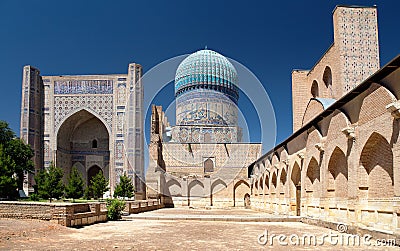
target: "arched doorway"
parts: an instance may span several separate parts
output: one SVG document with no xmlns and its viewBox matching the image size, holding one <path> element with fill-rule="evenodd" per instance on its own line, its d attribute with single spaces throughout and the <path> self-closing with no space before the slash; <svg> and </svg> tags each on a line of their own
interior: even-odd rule
<svg viewBox="0 0 400 251">
<path fill-rule="evenodd" d="M 250 193 L 250 185 L 244 180 L 240 180 L 235 183 L 233 191 L 233 196 L 234 200 L 233 205 L 235 207 L 244 207 L 246 206 L 244 203 L 243 198 L 245 198 L 245 195 Z M 243 205 L 241 202 L 241 201 L 243 201 Z M 249 196 L 250 198 L 250 195 Z"/>
<path fill-rule="evenodd" d="M 296 200 L 296 204 L 295 211 L 297 216 L 300 216 L 301 212 L 301 170 L 297 162 L 296 161 L 292 169 L 291 179 L 292 183 L 290 191 L 291 191 L 291 196 L 293 197 L 294 195 Z"/>
<path fill-rule="evenodd" d="M 247 192 L 244 197 L 244 205 L 246 209 L 249 209 L 251 207 L 250 196 Z"/>
<path fill-rule="evenodd" d="M 95 165 L 93 166 L 88 169 L 87 176 L 87 183 L 88 185 L 91 184 L 92 178 L 98 174 L 99 173 L 103 173 L 102 169 L 99 166 Z"/>
<path fill-rule="evenodd" d="M 56 165 L 64 170 L 64 174 L 69 174 L 73 165 L 83 166 L 84 173 L 81 174 L 87 178 L 88 182 L 93 177 L 89 175 L 89 168 L 96 166 L 98 167 L 91 171 L 96 175 L 99 169 L 103 171 L 104 176 L 109 180 L 109 162 L 110 158 L 109 139 L 109 134 L 105 125 L 98 117 L 86 110 L 82 109 L 68 117 L 61 125 L 58 130 L 57 135 Z M 64 175 L 65 179 L 68 175 Z"/>
<path fill-rule="evenodd" d="M 285 190 L 286 185 L 287 175 L 286 170 L 283 168 L 280 175 L 280 184 L 279 195 L 280 197 L 284 197 L 285 196 L 286 188 Z"/>
</svg>

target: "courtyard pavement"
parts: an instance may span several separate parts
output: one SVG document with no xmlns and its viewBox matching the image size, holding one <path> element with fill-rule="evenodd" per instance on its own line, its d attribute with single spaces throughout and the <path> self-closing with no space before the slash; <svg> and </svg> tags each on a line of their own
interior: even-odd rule
<svg viewBox="0 0 400 251">
<path fill-rule="evenodd" d="M 346 238 L 339 232 L 324 228 L 309 225 L 298 222 L 266 222 L 244 221 L 240 219 L 252 219 L 256 217 L 263 217 L 273 219 L 278 217 L 250 210 L 240 209 L 225 210 L 215 209 L 208 210 L 200 209 L 176 208 L 178 209 L 163 209 L 123 218 L 125 220 L 97 224 L 78 228 L 67 228 L 50 222 L 30 220 L 0 219 L 0 250 L 7 250 L 272 250 L 399 250 L 394 247 L 378 247 L 376 240 L 369 241 L 370 245 L 363 245 L 362 240 L 360 245 L 348 245 L 344 242 Z M 309 243 L 310 238 L 303 239 L 305 235 L 317 237 L 317 244 Z M 330 243 L 329 236 L 338 242 L 335 246 Z M 283 235 L 287 237 L 279 243 L 278 235 Z M 222 217 L 231 218 L 236 220 L 228 221 L 220 220 Z M 192 217 L 197 217 L 197 219 L 188 219 Z M 320 245 L 323 239 L 325 244 Z M 170 219 L 161 219 L 163 217 Z"/>
</svg>

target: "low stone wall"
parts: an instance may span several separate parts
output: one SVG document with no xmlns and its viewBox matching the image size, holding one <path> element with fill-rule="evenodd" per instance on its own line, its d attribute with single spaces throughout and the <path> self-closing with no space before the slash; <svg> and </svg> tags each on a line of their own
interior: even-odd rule
<svg viewBox="0 0 400 251">
<path fill-rule="evenodd" d="M 131 214 L 135 214 L 143 212 L 150 211 L 158 209 L 163 208 L 163 205 L 159 203 L 159 201 L 155 199 L 150 199 L 146 200 L 140 200 L 130 201 L 126 201 L 125 210 L 127 213 Z"/>
<path fill-rule="evenodd" d="M 105 202 L 81 203 L 54 203 L 32 202 L 2 201 L 0 203 L 0 218 L 36 219 L 52 221 L 68 227 L 88 225 L 101 222 L 107 222 L 107 211 Z M 147 211 L 155 210 L 164 207 L 156 200 L 139 200 L 137 201 L 126 201 L 125 211 L 130 214 L 134 214 Z"/>
<path fill-rule="evenodd" d="M 107 221 L 107 210 L 101 210 L 101 203 L 53 203 L 31 202 L 26 202 L 4 201 L 0 203 L 0 218 L 8 218 L 31 219 L 47 220 L 52 221 L 67 227 L 87 225 L 99 222 L 103 222 Z"/>
</svg>

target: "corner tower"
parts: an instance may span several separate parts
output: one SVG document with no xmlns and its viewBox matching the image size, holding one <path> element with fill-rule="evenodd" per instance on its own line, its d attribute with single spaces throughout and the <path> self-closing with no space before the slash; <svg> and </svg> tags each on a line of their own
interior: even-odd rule
<svg viewBox="0 0 400 251">
<path fill-rule="evenodd" d="M 334 39 L 333 44 L 329 47 L 325 53 L 310 70 L 294 70 L 292 73 L 293 121 L 293 132 L 299 129 L 318 114 L 350 91 L 368 77 L 378 70 L 380 66 L 379 61 L 378 29 L 377 20 L 377 11 L 376 7 L 345 6 L 336 6 L 333 12 L 333 19 Z"/>
</svg>

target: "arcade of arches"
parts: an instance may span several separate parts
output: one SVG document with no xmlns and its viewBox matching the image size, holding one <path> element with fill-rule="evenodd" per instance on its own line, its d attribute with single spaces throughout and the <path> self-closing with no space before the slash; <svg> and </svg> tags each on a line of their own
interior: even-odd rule
<svg viewBox="0 0 400 251">
<path fill-rule="evenodd" d="M 400 140 L 399 136 L 400 102 L 400 55 L 379 70 L 379 46 L 377 36 L 377 22 L 376 7 L 353 7 L 337 6 L 333 12 L 334 26 L 334 41 L 317 63 L 309 70 L 294 70 L 292 74 L 293 134 L 253 163 L 251 174 L 251 202 L 253 208 L 283 215 L 295 215 L 308 218 L 318 222 L 342 222 L 354 228 L 367 228 L 389 232 L 396 235 L 400 235 Z M 364 26 L 362 30 L 357 29 L 347 30 L 353 25 L 343 25 L 340 20 L 355 20 Z M 364 44 L 363 34 L 370 34 L 369 45 Z"/>
<path fill-rule="evenodd" d="M 372 78 L 360 85 L 364 90 L 358 93 L 354 93 L 354 98 L 329 111 L 323 111 L 324 116 L 320 118 L 314 118 L 311 123 L 297 131 L 294 135 L 276 147 L 254 163 L 251 179 L 251 202 L 253 208 L 283 215 L 296 215 L 331 222 L 340 222 L 359 227 L 370 227 L 377 229 L 396 232 L 400 227 L 400 158 L 399 130 L 400 106 L 400 90 L 395 87 L 399 82 L 400 69 L 388 75 L 383 75 L 385 85 L 378 83 L 377 79 Z M 394 62 L 400 62 L 399 56 Z"/>
</svg>

